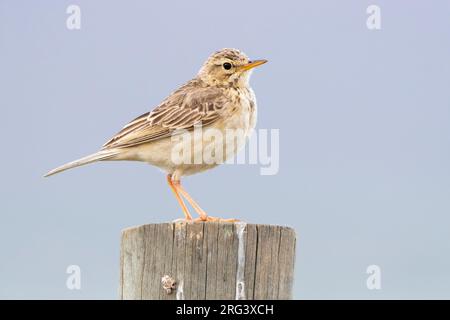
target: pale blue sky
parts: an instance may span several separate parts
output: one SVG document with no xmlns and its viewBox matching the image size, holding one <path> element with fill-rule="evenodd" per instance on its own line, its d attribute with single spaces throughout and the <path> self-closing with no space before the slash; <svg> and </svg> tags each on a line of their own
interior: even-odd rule
<svg viewBox="0 0 450 320">
<path fill-rule="evenodd" d="M 0 106 L 3 118 L 0 133 L 3 138 L 0 192 L 0 298 L 117 298 L 120 230 L 133 225 L 172 220 L 182 215 L 166 184 L 163 173 L 142 163 L 102 163 L 78 169 L 45 180 L 41 177 L 49 169 L 94 151 L 128 121 L 154 107 L 175 88 L 193 76 L 209 53 L 224 47 L 237 47 L 253 58 L 267 58 L 270 62 L 255 72 L 251 80 L 258 99 L 259 111 L 258 128 L 280 129 L 280 172 L 274 176 L 261 176 L 257 165 L 226 166 L 185 180 L 186 187 L 212 215 L 238 217 L 249 222 L 289 225 L 298 233 L 295 298 L 450 298 L 450 1 L 160 1 L 0 1 Z M 70 32 L 66 27 L 66 7 L 72 3 L 82 7 L 82 30 Z M 382 267 L 382 290 L 372 292 L 366 288 L 366 267 L 374 263 Z M 82 271 L 82 290 L 72 292 L 65 287 L 67 265 L 78 264 Z M 381 6 L 382 30 L 372 32 L 366 28 L 366 7 L 372 3 Z"/>
</svg>

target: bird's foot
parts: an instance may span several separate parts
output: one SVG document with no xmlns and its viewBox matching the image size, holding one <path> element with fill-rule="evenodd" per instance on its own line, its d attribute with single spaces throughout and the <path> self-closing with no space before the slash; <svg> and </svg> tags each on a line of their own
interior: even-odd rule
<svg viewBox="0 0 450 320">
<path fill-rule="evenodd" d="M 232 218 L 227 219 L 215 217 L 209 216 L 204 216 L 194 219 L 193 218 L 193 222 L 227 222 L 232 223 L 239 222 L 240 220 Z"/>
<path fill-rule="evenodd" d="M 173 220 L 172 223 L 190 223 L 209 222 L 218 222 L 233 223 L 240 222 L 240 220 L 239 219 L 231 218 L 227 218 L 229 219 L 215 217 L 209 216 L 205 216 L 207 217 L 200 217 L 193 219 L 181 218 Z"/>
</svg>

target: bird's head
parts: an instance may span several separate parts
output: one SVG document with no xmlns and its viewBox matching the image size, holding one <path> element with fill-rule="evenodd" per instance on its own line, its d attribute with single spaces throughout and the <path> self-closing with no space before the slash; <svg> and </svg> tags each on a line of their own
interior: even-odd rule
<svg viewBox="0 0 450 320">
<path fill-rule="evenodd" d="M 261 65 L 267 62 L 267 60 L 250 60 L 245 54 L 238 50 L 226 48 L 216 52 L 208 58 L 201 68 L 198 74 L 199 78 L 209 85 L 227 86 L 244 87 L 248 86 L 250 76 L 253 68 Z"/>
</svg>

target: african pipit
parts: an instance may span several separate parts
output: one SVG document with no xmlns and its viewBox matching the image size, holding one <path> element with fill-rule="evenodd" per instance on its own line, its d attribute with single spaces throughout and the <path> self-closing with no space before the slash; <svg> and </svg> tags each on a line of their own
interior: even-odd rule
<svg viewBox="0 0 450 320">
<path fill-rule="evenodd" d="M 188 159 L 195 159 L 202 158 L 203 152 L 215 142 L 210 138 L 195 134 L 196 129 L 200 124 L 204 130 L 213 129 L 223 134 L 230 131 L 238 131 L 243 133 L 244 139 L 239 139 L 233 147 L 225 149 L 224 161 L 233 156 L 244 146 L 246 139 L 254 128 L 256 121 L 256 100 L 253 92 L 249 85 L 249 80 L 252 69 L 267 62 L 266 60 L 256 60 L 250 61 L 245 54 L 235 49 L 223 49 L 211 55 L 202 66 L 196 77 L 189 81 L 174 92 L 152 111 L 144 114 L 130 122 L 119 132 L 102 146 L 101 151 L 66 164 L 47 173 L 46 177 L 68 169 L 98 161 L 121 160 L 143 161 L 158 167 L 167 172 L 167 181 L 183 210 L 186 220 L 193 220 L 182 198 L 186 199 L 200 216 L 197 221 L 214 221 L 218 219 L 208 216 L 183 188 L 180 182 L 180 177 L 204 171 L 217 166 L 220 162 L 190 161 L 179 162 L 173 160 L 173 151 L 176 143 L 173 138 L 181 131 L 190 136 L 195 146 Z"/>
</svg>

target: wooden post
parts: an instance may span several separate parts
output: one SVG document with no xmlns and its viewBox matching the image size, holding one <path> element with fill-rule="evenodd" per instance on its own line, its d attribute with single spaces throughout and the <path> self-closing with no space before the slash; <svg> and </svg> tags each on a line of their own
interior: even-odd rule
<svg viewBox="0 0 450 320">
<path fill-rule="evenodd" d="M 292 290 L 294 275 L 295 247 L 295 231 L 291 228 L 278 226 L 237 223 L 191 223 L 175 222 L 173 223 L 149 224 L 126 229 L 122 232 L 121 245 L 121 257 L 119 294 L 121 299 L 192 299 L 196 300 L 213 299 L 246 299 L 250 300 L 265 299 L 292 299 Z"/>
</svg>

